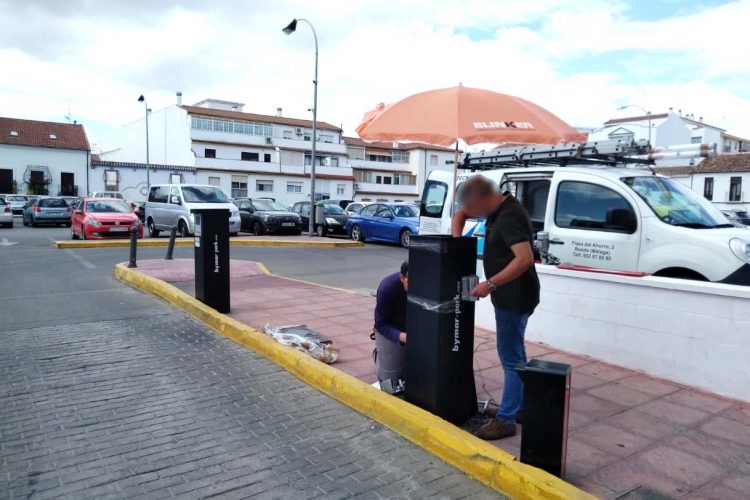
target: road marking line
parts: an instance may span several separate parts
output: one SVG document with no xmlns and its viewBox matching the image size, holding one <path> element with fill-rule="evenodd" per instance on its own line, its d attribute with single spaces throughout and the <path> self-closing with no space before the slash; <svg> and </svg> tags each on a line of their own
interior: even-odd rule
<svg viewBox="0 0 750 500">
<path fill-rule="evenodd" d="M 95 269 L 98 267 L 86 259 L 69 249 L 68 249 L 64 251 L 71 256 L 87 269 Z"/>
<path fill-rule="evenodd" d="M 6 238 L 2 238 L 2 239 L 0 242 L 0 246 L 8 247 L 11 246 L 18 244 L 18 242 L 12 242 L 10 241 Z"/>
</svg>

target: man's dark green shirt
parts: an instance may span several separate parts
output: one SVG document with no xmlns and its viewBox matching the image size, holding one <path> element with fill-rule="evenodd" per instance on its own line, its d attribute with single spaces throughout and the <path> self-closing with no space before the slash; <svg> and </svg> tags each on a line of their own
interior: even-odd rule
<svg viewBox="0 0 750 500">
<path fill-rule="evenodd" d="M 515 197 L 509 195 L 486 220 L 484 252 L 483 258 L 485 275 L 489 278 L 501 271 L 513 260 L 514 256 L 510 246 L 523 242 L 533 246 L 533 228 L 528 214 Z M 491 295 L 492 302 L 495 307 L 516 313 L 532 313 L 539 302 L 540 285 L 534 264 L 516 279 L 498 287 Z"/>
</svg>

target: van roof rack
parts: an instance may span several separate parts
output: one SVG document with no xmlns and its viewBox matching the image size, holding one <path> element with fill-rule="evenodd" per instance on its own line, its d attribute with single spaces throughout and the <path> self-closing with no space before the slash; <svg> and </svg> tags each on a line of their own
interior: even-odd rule
<svg viewBox="0 0 750 500">
<path fill-rule="evenodd" d="M 637 165 L 652 166 L 657 159 L 669 159 L 705 157 L 715 153 L 716 144 L 711 148 L 706 144 L 689 144 L 656 148 L 652 148 L 646 140 L 628 141 L 619 139 L 555 145 L 532 145 L 494 149 L 477 153 L 465 153 L 458 167 L 473 171 L 504 168 L 533 166 L 571 166 L 575 165 L 614 166 Z"/>
</svg>

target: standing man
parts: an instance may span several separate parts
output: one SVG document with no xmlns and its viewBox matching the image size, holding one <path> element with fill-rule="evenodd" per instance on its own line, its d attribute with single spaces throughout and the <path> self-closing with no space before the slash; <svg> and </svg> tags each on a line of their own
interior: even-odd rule
<svg viewBox="0 0 750 500">
<path fill-rule="evenodd" d="M 464 182 L 457 196 L 463 208 L 454 214 L 452 226 L 453 236 L 461 236 L 467 217 L 486 217 L 486 225 L 483 262 L 486 279 L 471 291 L 472 295 L 479 297 L 490 295 L 495 310 L 497 343 L 498 350 L 505 377 L 502 399 L 496 417 L 479 428 L 476 435 L 484 440 L 493 440 L 516 435 L 516 417 L 523 404 L 523 384 L 515 368 L 527 362 L 524 339 L 527 322 L 539 302 L 540 285 L 534 266 L 532 225 L 528 214 L 518 201 L 508 193 L 500 193 L 497 185 L 481 175 L 476 175 Z"/>
<path fill-rule="evenodd" d="M 374 315 L 374 332 L 376 344 L 375 359 L 378 370 L 378 378 L 381 383 L 390 381 L 392 387 L 397 387 L 399 379 L 404 379 L 406 331 L 406 317 L 408 282 L 408 261 L 404 261 L 399 271 L 384 278 L 377 289 L 376 304 Z"/>
</svg>

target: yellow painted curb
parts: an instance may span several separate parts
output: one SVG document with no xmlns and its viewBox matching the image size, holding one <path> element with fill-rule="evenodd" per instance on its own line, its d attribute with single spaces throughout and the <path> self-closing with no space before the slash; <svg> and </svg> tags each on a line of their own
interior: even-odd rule
<svg viewBox="0 0 750 500">
<path fill-rule="evenodd" d="M 184 310 L 225 336 L 274 362 L 312 386 L 389 428 L 431 453 L 492 488 L 513 498 L 524 499 L 591 499 L 595 497 L 539 469 L 516 461 L 512 455 L 411 404 L 389 395 L 349 375 L 288 346 L 281 345 L 265 334 L 214 310 L 170 284 L 144 274 L 119 263 L 114 269 L 115 277 L 132 286 L 160 298 Z"/>
<path fill-rule="evenodd" d="M 230 239 L 230 246 L 256 246 L 279 247 L 336 248 L 344 248 L 363 247 L 363 242 L 345 240 L 315 241 L 270 239 Z M 52 246 L 59 249 L 102 248 L 130 247 L 130 242 L 126 239 L 121 240 L 75 240 L 55 241 Z M 138 247 L 164 247 L 168 245 L 168 239 L 138 239 Z M 190 239 L 179 239 L 175 241 L 175 246 L 191 246 L 195 243 L 191 237 Z"/>
</svg>

